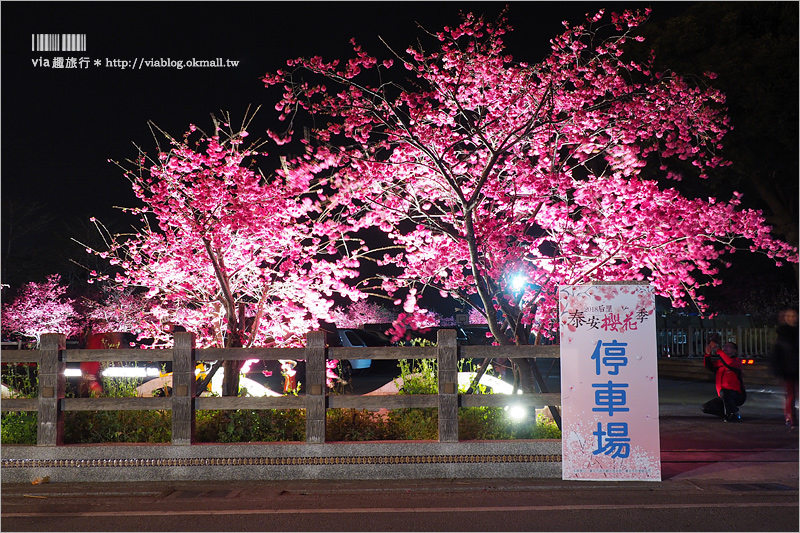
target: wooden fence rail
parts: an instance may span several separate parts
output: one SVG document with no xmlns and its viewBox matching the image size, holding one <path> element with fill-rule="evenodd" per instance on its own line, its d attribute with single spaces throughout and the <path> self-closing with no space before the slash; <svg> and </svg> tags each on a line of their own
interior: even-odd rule
<svg viewBox="0 0 800 533">
<path fill-rule="evenodd" d="M 38 415 L 37 446 L 57 446 L 63 444 L 65 411 L 142 410 L 172 410 L 172 445 L 191 445 L 194 441 L 196 410 L 283 409 L 306 409 L 306 443 L 325 443 L 326 410 L 332 408 L 378 409 L 383 408 L 437 407 L 439 415 L 439 442 L 458 442 L 458 407 L 493 407 L 514 404 L 541 407 L 548 406 L 559 424 L 560 393 L 521 394 L 517 395 L 458 394 L 457 361 L 464 358 L 556 359 L 560 357 L 559 346 L 457 346 L 455 330 L 439 330 L 436 347 L 380 347 L 358 348 L 358 359 L 436 359 L 438 371 L 438 395 L 364 396 L 327 395 L 326 360 L 353 358 L 352 348 L 326 347 L 324 332 L 309 332 L 305 348 L 264 348 L 196 349 L 193 333 L 175 332 L 173 349 L 151 349 L 66 350 L 64 334 L 42 334 L 40 350 L 2 351 L 1 363 L 36 363 L 39 367 L 39 397 L 34 399 L 3 399 L 1 411 L 36 411 Z M 306 361 L 306 391 L 304 395 L 276 397 L 196 397 L 195 365 L 197 361 L 244 360 L 249 359 L 270 360 L 289 359 Z M 66 380 L 64 373 L 67 362 L 133 362 L 143 360 L 173 362 L 172 397 L 132 398 L 65 398 Z"/>
</svg>

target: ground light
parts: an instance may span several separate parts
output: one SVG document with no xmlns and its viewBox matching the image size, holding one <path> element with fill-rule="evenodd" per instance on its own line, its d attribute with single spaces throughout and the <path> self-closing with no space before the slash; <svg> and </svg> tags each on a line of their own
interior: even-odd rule
<svg viewBox="0 0 800 533">
<path fill-rule="evenodd" d="M 514 405 L 510 406 L 506 406 L 504 409 L 508 414 L 511 419 L 518 421 L 525 419 L 527 417 L 528 413 L 527 409 L 523 406 L 519 405 Z"/>
<path fill-rule="evenodd" d="M 491 389 L 495 393 L 504 394 L 513 395 L 513 385 L 507 383 L 495 376 L 484 374 L 479 383 Z M 503 407 L 510 418 L 516 421 L 520 421 L 526 419 L 528 415 L 528 409 L 521 405 L 511 405 Z M 467 388 L 474 379 L 477 374 L 476 372 L 458 372 L 459 387 Z M 516 394 L 522 394 L 522 390 L 518 390 Z"/>
</svg>

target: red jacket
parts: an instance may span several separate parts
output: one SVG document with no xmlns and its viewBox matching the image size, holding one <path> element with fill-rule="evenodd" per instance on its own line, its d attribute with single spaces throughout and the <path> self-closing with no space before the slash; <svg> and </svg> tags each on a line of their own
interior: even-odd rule
<svg viewBox="0 0 800 533">
<path fill-rule="evenodd" d="M 743 365 L 738 357 L 731 357 L 724 353 L 721 349 L 717 349 L 717 354 L 721 360 L 716 360 L 710 362 L 711 366 L 716 367 L 716 390 L 719 395 L 723 388 L 740 392 L 744 392 L 741 381 L 735 372 L 728 367 L 741 371 Z M 722 359 L 729 365 L 727 366 L 721 361 Z M 706 353 L 705 358 L 712 357 Z"/>
</svg>

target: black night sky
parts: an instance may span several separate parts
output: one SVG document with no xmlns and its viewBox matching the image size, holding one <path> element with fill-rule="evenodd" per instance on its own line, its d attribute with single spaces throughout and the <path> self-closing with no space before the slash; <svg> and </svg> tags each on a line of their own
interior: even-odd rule
<svg viewBox="0 0 800 533">
<path fill-rule="evenodd" d="M 102 219 L 113 213 L 111 205 L 128 205 L 135 200 L 119 170 L 107 162 L 109 158 L 121 160 L 134 155 L 133 141 L 147 149 L 154 145 L 147 125 L 148 119 L 177 136 L 191 123 L 209 126 L 209 114 L 225 110 L 241 118 L 249 105 L 262 105 L 257 124 L 275 124 L 274 104 L 279 93 L 265 89 L 259 78 L 266 72 L 283 67 L 287 59 L 303 56 L 343 57 L 350 52 L 349 39 L 354 36 L 368 51 L 380 56 L 385 54 L 379 35 L 401 52 L 419 36 L 416 21 L 433 32 L 458 22 L 459 10 L 473 11 L 494 19 L 504 6 L 503 2 L 90 2 L 2 2 L 3 197 L 27 200 L 34 198 L 63 216 L 97 216 Z M 603 7 L 605 3 L 536 2 L 511 2 L 510 18 L 516 29 L 508 40 L 515 57 L 536 61 L 549 51 L 549 40 L 562 30 L 561 20 L 579 21 L 586 12 Z M 72 56 L 90 60 L 86 69 L 56 69 L 33 65 L 34 60 L 69 56 L 64 53 L 32 52 L 32 34 L 86 34 L 86 51 Z M 143 66 L 118 68 L 122 61 L 161 59 L 186 61 L 193 58 L 239 61 L 235 68 L 158 68 Z M 668 2 L 656 10 L 673 13 L 677 5 Z M 629 3 L 643 8 L 647 3 Z"/>
<path fill-rule="evenodd" d="M 150 119 L 172 135 L 180 135 L 191 122 L 209 128 L 210 114 L 228 110 L 234 119 L 241 119 L 249 105 L 262 107 L 250 133 L 259 138 L 265 127 L 278 127 L 273 106 L 279 97 L 276 89 L 266 90 L 259 77 L 284 66 L 286 60 L 300 56 L 347 57 L 352 36 L 370 53 L 382 59 L 388 55 L 378 36 L 401 52 L 421 34 L 416 22 L 433 32 L 459 22 L 459 10 L 477 12 L 493 20 L 507 2 L 2 2 L 0 10 L 2 17 L 2 155 L 3 259 L 26 269 L 3 267 L 3 283 L 38 281 L 43 275 L 70 268 L 68 258 L 82 260 L 80 248 L 69 241 L 70 237 L 85 238 L 89 217 L 94 216 L 111 224 L 128 224 L 112 206 L 134 206 L 137 201 L 120 170 L 107 159 L 123 160 L 136 154 L 133 142 L 151 151 L 154 145 L 147 123 Z M 683 13 L 691 2 L 510 2 L 509 18 L 515 30 L 506 40 L 515 59 L 537 62 L 549 52 L 549 40 L 563 30 L 561 21 L 581 22 L 586 12 L 653 6 L 652 23 Z M 32 50 L 32 34 L 86 34 L 85 52 L 41 52 Z M 194 59 L 239 61 L 235 68 L 118 67 L 122 61 Z M 51 223 L 25 236 L 9 220 L 37 202 L 53 219 Z M 84 68 L 52 68 L 53 57 L 88 58 Z M 32 255 L 45 253 L 50 257 L 31 262 Z M 41 59 L 51 61 L 51 67 L 33 65 Z M 273 145 L 268 151 L 278 153 Z"/>
</svg>

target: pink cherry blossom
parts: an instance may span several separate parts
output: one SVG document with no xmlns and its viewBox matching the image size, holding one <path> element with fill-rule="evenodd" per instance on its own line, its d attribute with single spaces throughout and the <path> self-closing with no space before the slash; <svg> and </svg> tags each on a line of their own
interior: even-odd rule
<svg viewBox="0 0 800 533">
<path fill-rule="evenodd" d="M 143 207 L 136 208 L 142 222 L 133 234 L 112 234 L 98 223 L 109 249 L 92 251 L 98 256 L 107 258 L 119 268 L 112 282 L 122 289 L 146 289 L 148 333 L 155 338 L 155 346 L 170 346 L 175 325 L 195 333 L 198 347 L 302 346 L 306 332 L 317 327 L 319 319 L 328 320 L 334 294 L 356 301 L 363 295 L 343 281 L 356 276 L 361 248 L 349 244 L 350 226 L 325 209 L 321 182 L 310 169 L 321 172 L 327 164 L 322 157 L 308 163 L 308 169 L 279 171 L 267 178 L 250 165 L 259 155 L 258 146 L 244 147 L 245 130 L 224 132 L 221 124 L 216 122 L 213 136 L 191 127 L 181 141 L 168 135 L 169 147 L 151 158 L 142 152 L 133 167 L 123 169 Z M 225 368 L 226 383 L 235 383 L 241 363 L 235 362 Z M 234 394 L 238 387 L 225 385 L 227 394 Z"/>
<path fill-rule="evenodd" d="M 369 302 L 366 300 L 359 300 L 344 306 L 336 306 L 330 311 L 331 321 L 339 328 L 359 328 L 366 324 L 370 324 L 389 323 L 395 320 L 398 314 L 378 304 Z"/>
<path fill-rule="evenodd" d="M 68 287 L 60 284 L 61 279 L 59 275 L 51 275 L 42 283 L 30 282 L 23 286 L 15 299 L 11 303 L 2 305 L 2 329 L 4 334 L 17 335 L 34 339 L 38 347 L 42 333 L 62 333 L 69 337 L 80 332 L 81 328 L 81 320 L 74 306 L 75 300 L 65 297 Z"/>
<path fill-rule="evenodd" d="M 380 253 L 378 265 L 391 268 L 372 286 L 404 306 L 392 332 L 397 335 L 427 318 L 417 301 L 427 287 L 479 307 L 497 343 L 528 343 L 535 335 L 553 336 L 556 330 L 557 285 L 609 280 L 647 280 L 675 305 L 704 304 L 699 289 L 716 284 L 727 255 L 741 248 L 779 260 L 797 261 L 797 249 L 773 238 L 760 212 L 741 208 L 739 198 L 691 199 L 660 182 L 703 179 L 716 167 L 728 164 L 719 152 L 730 124 L 724 110 L 725 96 L 711 86 L 699 86 L 671 71 L 656 71 L 652 55 L 644 63 L 627 59 L 623 46 L 637 46 L 636 30 L 650 12 L 611 14 L 611 26 L 602 11 L 552 39 L 550 54 L 537 64 L 513 62 L 500 37 L 511 30 L 504 18 L 493 24 L 467 13 L 460 24 L 434 34 L 434 43 L 410 47 L 389 66 L 354 45 L 355 59 L 338 61 L 298 58 L 288 62 L 288 69 L 264 77 L 266 86 L 281 85 L 284 93 L 276 108 L 284 118 L 304 111 L 315 118 L 316 127 L 303 155 L 287 162 L 287 174 L 327 176 L 329 208 L 337 210 L 351 229 L 368 228 L 381 231 L 396 248 Z M 525 285 L 517 290 L 511 280 L 523 277 Z"/>
</svg>

